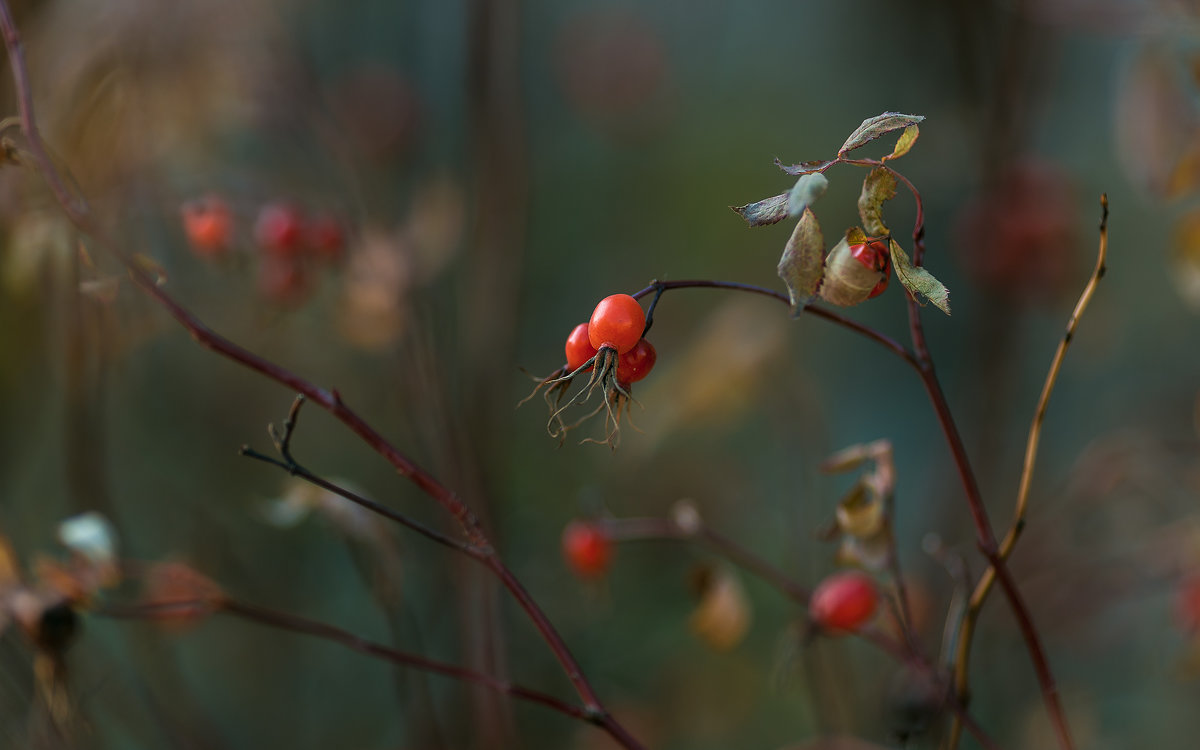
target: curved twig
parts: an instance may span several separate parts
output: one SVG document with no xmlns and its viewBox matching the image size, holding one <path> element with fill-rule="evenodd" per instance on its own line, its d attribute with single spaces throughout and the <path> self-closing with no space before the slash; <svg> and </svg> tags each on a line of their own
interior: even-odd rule
<svg viewBox="0 0 1200 750">
<path fill-rule="evenodd" d="M 1100 197 L 1101 213 L 1098 249 L 1095 267 L 1074 308 L 1052 359 L 1039 399 L 1029 431 L 1023 465 L 1015 505 L 1013 521 L 997 552 L 997 559 L 1004 562 L 1011 554 L 1024 528 L 1033 471 L 1035 467 L 1042 428 L 1050 399 L 1079 321 L 1088 306 L 1106 271 L 1108 201 L 1106 193 Z M 996 580 L 996 568 L 992 566 L 987 569 L 974 589 L 960 629 L 955 660 L 955 687 L 960 696 L 965 695 L 968 687 L 968 677 L 971 646 L 978 616 Z M 962 729 L 955 723 L 951 728 L 948 747 L 955 748 Z"/>
</svg>

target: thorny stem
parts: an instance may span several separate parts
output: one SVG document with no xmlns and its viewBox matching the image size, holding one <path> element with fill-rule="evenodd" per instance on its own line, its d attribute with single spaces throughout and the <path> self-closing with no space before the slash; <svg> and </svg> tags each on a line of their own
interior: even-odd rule
<svg viewBox="0 0 1200 750">
<path fill-rule="evenodd" d="M 541 705 L 574 718 L 596 723 L 585 708 L 571 704 L 548 694 L 458 666 L 370 641 L 350 632 L 326 623 L 229 599 L 222 599 L 216 602 L 205 600 L 154 602 L 131 606 L 109 606 L 94 611 L 99 616 L 117 619 L 153 619 L 179 612 L 186 613 L 209 610 L 277 629 L 315 637 L 337 643 L 351 650 L 401 666 L 441 675 L 480 685 L 517 698 Z"/>
<path fill-rule="evenodd" d="M 699 519 L 695 525 L 686 528 L 671 520 L 658 518 L 602 519 L 599 524 L 609 538 L 615 541 L 662 540 L 696 541 L 767 583 L 798 605 L 807 608 L 811 593 L 809 589 L 794 581 L 782 570 L 735 541 L 712 530 Z M 900 663 L 906 664 L 931 677 L 936 684 L 946 687 L 946 705 L 959 723 L 988 750 L 997 750 L 998 746 L 971 716 L 957 694 L 950 690 L 946 676 L 941 674 L 920 651 L 914 639 L 906 637 L 903 646 L 877 630 L 867 630 L 856 633 L 866 640 L 885 651 Z"/>
<path fill-rule="evenodd" d="M 1000 545 L 997 556 L 1002 562 L 1010 556 L 1024 528 L 1033 471 L 1035 467 L 1041 432 L 1048 406 L 1066 354 L 1080 320 L 1106 271 L 1108 203 L 1107 194 L 1100 197 L 1101 213 L 1099 228 L 1099 243 L 1095 267 L 1074 308 L 1055 352 L 1044 383 L 1029 431 L 1012 524 Z M 976 585 L 964 617 L 959 635 L 955 665 L 955 686 L 959 695 L 965 695 L 968 685 L 970 650 L 977 620 L 984 604 L 996 580 L 996 567 L 989 567 Z M 956 748 L 961 729 L 956 721 L 952 726 L 947 747 Z"/>
<path fill-rule="evenodd" d="M 485 562 L 515 598 L 560 664 L 593 722 L 629 750 L 639 750 L 642 746 L 604 708 L 563 639 L 528 593 L 498 557 L 471 510 L 456 494 L 392 445 L 374 428 L 345 404 L 337 391 L 321 388 L 290 371 L 220 336 L 164 291 L 144 268 L 116 247 L 92 218 L 86 202 L 72 196 L 46 148 L 36 121 L 22 41 L 7 0 L 0 0 L 0 27 L 11 64 L 22 129 L 36 162 L 36 168 L 46 181 L 65 214 L 76 226 L 123 265 L 135 283 L 169 313 L 199 344 L 308 398 L 346 426 L 423 492 L 442 506 L 457 521 L 471 546 L 486 551 Z"/>
</svg>

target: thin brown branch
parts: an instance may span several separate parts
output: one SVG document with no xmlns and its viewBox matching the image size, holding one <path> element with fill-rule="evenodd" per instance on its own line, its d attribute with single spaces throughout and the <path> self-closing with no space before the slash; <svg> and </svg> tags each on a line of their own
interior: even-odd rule
<svg viewBox="0 0 1200 750">
<path fill-rule="evenodd" d="M 957 426 L 935 371 L 933 360 L 927 345 L 919 305 L 911 292 L 908 296 L 908 311 L 910 332 L 917 368 L 949 447 L 963 486 L 980 550 L 999 579 L 1029 654 L 1049 717 L 1063 750 L 1073 750 L 1073 744 L 1055 681 L 1043 646 L 1027 604 L 1008 570 L 1006 561 L 999 556 L 999 547 L 970 461 Z M 894 169 L 888 167 L 909 189 L 918 205 L 918 218 L 912 233 L 914 263 L 919 264 L 924 252 L 923 212 L 919 193 L 913 184 Z"/>
<path fill-rule="evenodd" d="M 684 529 L 671 520 L 656 518 L 626 518 L 622 519 L 605 519 L 599 522 L 606 535 L 615 541 L 656 540 L 672 539 L 685 541 L 694 540 L 738 566 L 767 582 L 797 604 L 807 607 L 811 592 L 788 576 L 783 570 L 729 538 L 714 531 L 702 522 L 695 528 Z"/>
<path fill-rule="evenodd" d="M 1015 506 L 1013 522 L 998 549 L 997 558 L 1001 561 L 1007 561 L 1024 529 L 1032 477 L 1036 462 L 1042 428 L 1050 399 L 1080 319 L 1087 308 L 1106 271 L 1108 202 L 1106 194 L 1101 196 L 1101 215 L 1097 256 L 1095 267 L 1074 308 L 1052 359 L 1035 411 L 1029 432 Z M 955 687 L 959 695 L 965 695 L 968 688 L 970 652 L 976 625 L 981 610 L 997 579 L 997 568 L 993 566 L 987 569 L 974 589 L 960 630 L 955 665 Z M 952 724 L 948 747 L 955 748 L 962 729 Z"/>
<path fill-rule="evenodd" d="M 314 637 L 339 644 L 351 650 L 398 665 L 477 684 L 507 695 L 543 706 L 576 719 L 598 723 L 585 708 L 568 703 L 554 696 L 491 676 L 417 654 L 403 651 L 371 641 L 333 625 L 235 600 L 223 599 L 215 604 L 210 601 L 175 601 L 127 606 L 109 606 L 94 611 L 100 616 L 118 619 L 156 619 L 178 612 L 186 613 L 211 609 L 215 612 L 276 629 Z"/>
<path fill-rule="evenodd" d="M 770 297 L 790 306 L 790 301 L 787 295 L 772 289 L 743 283 L 713 280 L 694 280 L 655 281 L 645 288 L 632 294 L 635 299 L 640 299 L 652 293 L 685 288 L 710 288 L 734 290 Z M 864 336 L 883 346 L 916 369 L 917 362 L 913 354 L 895 340 L 872 328 L 825 308 L 809 305 L 804 308 L 802 312 L 827 320 Z"/>
</svg>

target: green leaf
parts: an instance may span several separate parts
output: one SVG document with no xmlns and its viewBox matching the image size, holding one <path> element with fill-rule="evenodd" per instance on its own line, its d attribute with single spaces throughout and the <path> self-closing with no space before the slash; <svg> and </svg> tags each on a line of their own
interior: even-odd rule
<svg viewBox="0 0 1200 750">
<path fill-rule="evenodd" d="M 837 160 L 823 160 L 811 161 L 789 166 L 784 164 L 777 158 L 773 161 L 784 172 L 791 175 L 801 175 L 821 171 L 835 163 Z"/>
<path fill-rule="evenodd" d="M 890 242 L 891 260 L 896 272 L 897 277 L 905 288 L 916 298 L 917 293 L 922 295 L 946 314 L 950 316 L 949 293 L 945 286 L 922 267 L 914 266 L 910 259 L 897 242 L 893 238 Z"/>
<path fill-rule="evenodd" d="M 858 203 L 859 212 L 864 228 L 870 235 L 878 237 L 888 234 L 888 229 L 882 218 L 882 204 L 896 195 L 896 181 L 894 176 L 887 168 L 879 167 L 868 173 L 864 180 Z"/>
<path fill-rule="evenodd" d="M 890 155 L 883 157 L 884 161 L 901 157 L 907 153 L 914 145 L 919 135 L 919 130 L 917 125 L 911 125 L 906 128 L 897 141 L 892 153 Z"/>
<path fill-rule="evenodd" d="M 890 112 L 886 112 L 880 115 L 866 119 L 849 137 L 838 152 L 839 157 L 883 135 L 915 124 L 925 120 L 923 116 Z"/>
<path fill-rule="evenodd" d="M 734 206 L 729 207 L 743 217 L 751 227 L 770 225 L 777 223 L 788 217 L 788 209 L 790 193 L 785 193 L 753 203 L 738 207 Z"/>
<path fill-rule="evenodd" d="M 826 192 L 829 182 L 823 174 L 817 173 L 811 173 L 800 176 L 795 185 L 789 194 L 788 215 L 793 218 L 801 215 L 808 206 L 813 204 Z"/>
<path fill-rule="evenodd" d="M 793 315 L 797 315 L 815 296 L 821 283 L 824 265 L 824 240 L 818 223 L 811 209 L 806 208 L 787 243 L 778 265 L 778 274 L 788 288 Z"/>
</svg>

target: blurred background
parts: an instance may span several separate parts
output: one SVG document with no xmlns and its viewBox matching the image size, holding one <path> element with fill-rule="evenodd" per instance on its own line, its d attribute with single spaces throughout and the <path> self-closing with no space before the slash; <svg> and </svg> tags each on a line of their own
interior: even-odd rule
<svg viewBox="0 0 1200 750">
<path fill-rule="evenodd" d="M 925 309 L 929 342 L 998 530 L 1008 527 L 1028 426 L 1051 355 L 1094 260 L 1102 191 L 1111 202 L 1109 271 L 1075 338 L 1047 418 L 1027 529 L 1012 566 L 1041 629 L 1080 748 L 1194 747 L 1197 718 L 1200 528 L 1197 393 L 1200 365 L 1200 5 L 1188 0 L 819 2 L 287 2 L 283 0 L 16 2 L 44 134 L 111 232 L 164 276 L 167 289 L 218 331 L 340 395 L 470 503 L 617 715 L 651 748 L 796 748 L 836 734 L 894 747 L 921 703 L 892 660 L 856 638 L 802 642 L 802 611 L 764 584 L 681 541 L 622 544 L 605 578 L 581 582 L 561 560 L 560 533 L 572 518 L 663 517 L 687 497 L 706 521 L 810 586 L 835 568 L 833 546 L 817 538 L 852 479 L 820 474 L 819 462 L 844 446 L 888 437 L 895 445 L 897 535 L 925 648 L 936 656 L 955 581 L 923 548 L 935 543 L 982 571 L 958 475 L 920 383 L 907 366 L 867 340 L 763 298 L 697 289 L 667 293 L 655 316 L 658 367 L 642 384 L 619 450 L 577 442 L 601 431 L 589 424 L 558 445 L 540 399 L 514 410 L 540 376 L 561 365 L 563 339 L 602 297 L 659 279 L 715 278 L 783 288 L 774 272 L 788 225 L 750 230 L 729 208 L 786 191 L 793 182 L 771 163 L 829 158 L 861 120 L 889 109 L 926 115 L 916 147 L 897 165 L 924 194 L 928 268 L 951 288 L 953 317 Z M 236 455 L 242 443 L 270 450 L 265 425 L 283 420 L 293 394 L 200 348 L 103 255 L 84 251 L 37 178 L 11 165 L 0 171 L 0 425 L 0 527 L 24 564 L 57 552 L 54 530 L 63 517 L 98 509 L 116 526 L 124 559 L 184 563 L 240 599 L 332 623 L 375 640 L 497 674 L 567 697 L 571 687 L 527 621 L 481 567 L 334 500 L 298 488 L 281 471 Z M 605 735 L 547 710 L 362 657 L 333 644 L 217 616 L 186 628 L 89 618 L 66 659 L 77 718 L 69 739 L 49 728 L 27 643 L 11 628 L 0 643 L 0 744 L 6 747 L 185 748 L 611 748 Z M 1032 670 L 1011 616 L 998 595 L 986 608 L 974 648 L 972 710 L 1004 747 L 1054 748 Z M 453 530 L 438 508 L 331 418 L 308 409 L 292 445 L 300 462 L 441 529 Z M 707 640 L 694 629 L 696 569 L 731 579 L 745 633 Z M 829 238 L 855 223 L 862 172 L 840 166 L 816 211 Z M 904 296 L 897 285 L 847 315 L 906 341 Z M 899 235 L 913 222 L 913 201 L 902 193 L 886 210 Z M 935 720 L 909 746 L 936 747 L 945 723 Z M 892 148 L 888 137 L 863 151 L 876 158 Z"/>
</svg>

